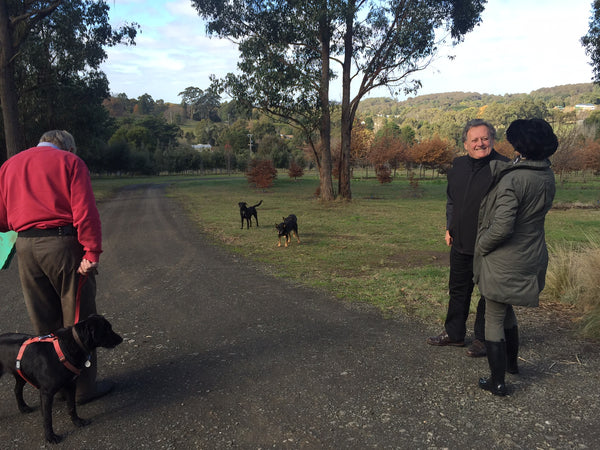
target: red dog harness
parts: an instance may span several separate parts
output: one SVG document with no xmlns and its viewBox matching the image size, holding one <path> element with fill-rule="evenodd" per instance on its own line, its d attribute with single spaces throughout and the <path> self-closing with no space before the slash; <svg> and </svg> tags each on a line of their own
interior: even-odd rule
<svg viewBox="0 0 600 450">
<path fill-rule="evenodd" d="M 58 341 L 58 337 L 52 334 L 46 336 L 34 337 L 27 340 L 21 345 L 16 361 L 16 369 L 20 376 L 28 383 L 37 388 L 40 388 L 26 378 L 21 369 L 21 360 L 26 349 L 29 344 L 43 342 L 51 342 L 59 359 L 67 369 L 74 373 L 77 377 L 81 371 L 68 361 L 63 352 Z"/>
</svg>

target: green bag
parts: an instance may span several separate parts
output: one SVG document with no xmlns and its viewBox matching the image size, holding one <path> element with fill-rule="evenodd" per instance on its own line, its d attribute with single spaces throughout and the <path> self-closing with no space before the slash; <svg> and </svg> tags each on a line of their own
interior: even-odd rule
<svg viewBox="0 0 600 450">
<path fill-rule="evenodd" d="M 0 271 L 8 268 L 13 257 L 15 253 L 15 244 L 17 237 L 17 233 L 13 231 L 9 231 L 4 233 L 0 233 Z"/>
</svg>

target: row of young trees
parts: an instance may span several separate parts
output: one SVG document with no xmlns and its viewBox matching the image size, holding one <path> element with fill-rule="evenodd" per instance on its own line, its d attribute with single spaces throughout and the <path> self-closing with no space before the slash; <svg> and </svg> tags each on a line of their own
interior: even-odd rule
<svg viewBox="0 0 600 450">
<path fill-rule="evenodd" d="M 174 111 L 187 111 L 185 98 L 180 106 L 161 102 L 155 102 L 146 94 L 137 99 L 128 99 L 124 93 L 104 101 L 115 122 L 113 133 L 108 142 L 108 148 L 97 151 L 95 155 L 86 159 L 91 169 L 97 172 L 110 172 L 116 169 L 124 173 L 150 173 L 215 170 L 244 171 L 252 159 L 269 159 L 276 168 L 288 168 L 293 161 L 303 166 L 309 163 L 305 158 L 302 141 L 292 135 L 287 135 L 289 128 L 271 121 L 257 113 L 240 109 L 233 101 L 216 105 L 211 117 L 200 120 L 172 121 Z M 208 144 L 209 149 L 194 149 L 193 144 Z M 189 167 L 182 166 L 183 161 L 189 161 Z M 142 110 L 153 111 L 149 114 L 142 114 Z M 144 104 L 143 108 L 139 107 L 140 102 Z"/>
<path fill-rule="evenodd" d="M 294 162 L 304 168 L 315 162 L 309 145 L 297 135 L 289 135 L 293 129 L 257 111 L 242 110 L 234 101 L 219 104 L 214 111 L 213 118 L 185 122 L 185 133 L 181 126 L 168 120 L 175 105 L 149 100 L 146 95 L 134 100 L 122 94 L 107 102 L 117 124 L 107 149 L 96 153 L 88 162 L 91 168 L 98 172 L 152 173 L 215 170 L 232 172 L 245 171 L 252 160 L 270 160 L 275 168 L 288 169 Z M 404 114 L 385 119 L 372 110 L 355 122 L 352 130 L 351 167 L 376 168 L 378 173 L 389 171 L 391 177 L 400 168 L 416 172 L 421 176 L 425 170 L 443 174 L 454 156 L 463 151 L 461 133 L 464 122 L 474 117 L 483 117 L 492 122 L 498 129 L 496 149 L 508 156 L 512 156 L 512 148 L 504 138 L 504 131 L 512 119 L 508 114 L 502 119 L 487 117 L 486 112 L 499 109 L 492 103 L 486 107 L 458 109 L 452 108 L 432 114 L 425 110 L 418 122 L 407 120 Z M 554 158 L 555 169 L 560 173 L 576 170 L 598 170 L 594 164 L 597 146 L 593 143 L 600 137 L 600 112 L 567 112 L 554 109 L 549 111 L 543 103 L 520 99 L 515 105 L 532 105 L 526 115 L 551 120 L 560 138 L 560 147 Z M 340 142 L 332 141 L 332 177 L 337 179 L 341 150 Z M 196 143 L 211 144 L 211 150 L 199 152 L 190 146 Z M 143 115 L 139 103 L 154 114 Z M 504 104 L 505 110 L 517 110 L 509 102 Z M 127 114 L 115 105 L 129 105 Z"/>
<path fill-rule="evenodd" d="M 414 130 L 408 125 L 401 126 L 389 120 L 377 133 L 364 124 L 356 124 L 353 130 L 352 166 L 373 167 L 384 172 L 389 168 L 394 172 L 401 167 L 408 171 L 419 170 L 419 176 L 423 175 L 424 170 L 431 169 L 433 173 L 444 173 L 450 166 L 453 158 L 464 152 L 462 142 L 451 134 L 441 137 L 437 134 L 427 138 L 416 139 Z M 553 125 L 559 137 L 559 148 L 551 158 L 554 171 L 562 178 L 565 173 L 576 172 L 585 172 L 600 173 L 600 111 L 595 111 L 582 121 L 566 120 L 564 116 Z M 495 144 L 496 151 L 510 158 L 514 156 L 514 150 L 504 137 L 505 123 L 496 123 L 499 130 Z"/>
<path fill-rule="evenodd" d="M 430 169 L 436 173 L 444 173 L 451 163 L 456 154 L 455 146 L 448 140 L 442 139 L 438 136 L 418 142 L 406 137 L 406 127 L 404 136 L 399 126 L 386 126 L 378 133 L 374 133 L 363 125 L 357 124 L 353 129 L 353 145 L 351 155 L 353 167 L 359 166 L 367 169 L 373 166 L 378 172 L 387 173 L 389 169 L 395 174 L 398 169 L 403 168 L 409 171 L 418 168 L 421 176 L 425 170 Z M 391 180 L 386 177 L 386 182 Z"/>
<path fill-rule="evenodd" d="M 564 174 L 574 172 L 591 172 L 596 174 L 600 174 L 600 111 L 593 113 L 578 126 L 562 126 L 554 127 L 559 139 L 559 146 L 556 152 L 551 158 L 553 169 L 562 180 Z"/>
</svg>

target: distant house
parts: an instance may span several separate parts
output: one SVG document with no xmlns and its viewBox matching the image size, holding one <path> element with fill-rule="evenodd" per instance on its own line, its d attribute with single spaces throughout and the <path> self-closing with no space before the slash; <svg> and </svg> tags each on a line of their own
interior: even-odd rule
<svg viewBox="0 0 600 450">
<path fill-rule="evenodd" d="M 211 151 L 212 147 L 210 144 L 196 144 L 191 147 L 200 152 L 205 151 Z"/>
<path fill-rule="evenodd" d="M 592 104 L 576 104 L 575 107 L 575 109 L 589 110 L 595 110 L 596 108 L 596 106 Z"/>
</svg>

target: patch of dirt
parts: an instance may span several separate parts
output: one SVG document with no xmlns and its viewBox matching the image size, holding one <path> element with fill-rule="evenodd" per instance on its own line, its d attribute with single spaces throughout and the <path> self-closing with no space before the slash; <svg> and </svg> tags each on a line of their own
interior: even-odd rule
<svg viewBox="0 0 600 450">
<path fill-rule="evenodd" d="M 549 334 L 556 332 L 560 332 L 568 330 L 570 334 L 575 334 L 577 321 L 580 319 L 581 315 L 574 305 L 568 305 L 557 302 L 546 301 L 541 299 L 538 308 L 522 307 L 518 308 L 517 316 L 519 321 L 525 323 L 529 326 L 543 327 L 546 326 Z"/>
<path fill-rule="evenodd" d="M 586 210 L 593 209 L 591 210 L 600 209 L 600 201 L 593 204 L 585 203 L 574 202 L 576 203 L 554 203 L 551 209 L 558 210 L 582 209 Z"/>
</svg>

